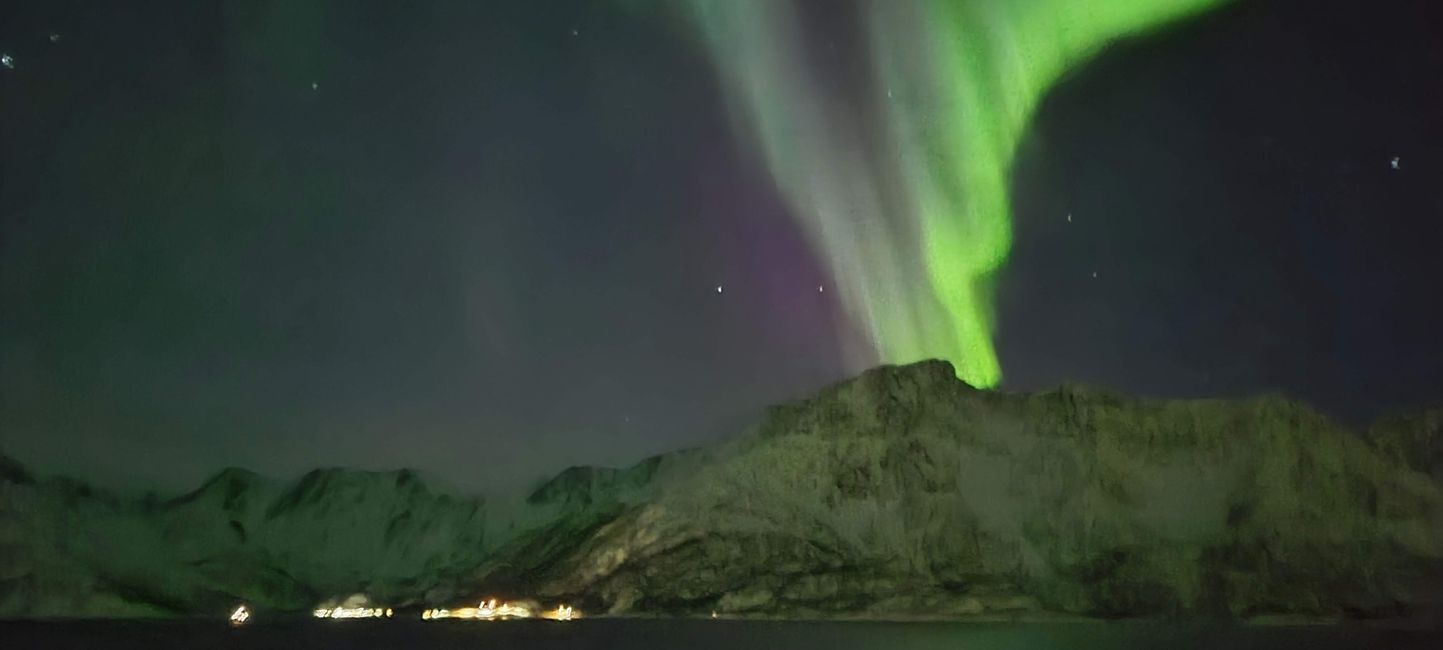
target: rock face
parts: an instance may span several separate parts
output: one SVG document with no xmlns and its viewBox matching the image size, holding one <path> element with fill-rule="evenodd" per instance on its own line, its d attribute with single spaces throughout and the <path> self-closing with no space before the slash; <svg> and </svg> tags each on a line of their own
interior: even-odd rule
<svg viewBox="0 0 1443 650">
<path fill-rule="evenodd" d="M 232 469 L 220 473 L 197 491 L 167 502 L 123 500 L 69 480 L 0 482 L 0 615 L 12 617 L 137 616 L 223 612 L 240 600 L 275 609 L 304 611 L 324 598 L 363 590 L 381 598 L 454 597 L 458 592 L 446 592 L 487 555 L 484 512 L 480 501 L 431 493 L 411 471 L 376 473 L 342 470 L 316 470 L 289 487 L 278 486 L 245 471 Z"/>
<path fill-rule="evenodd" d="M 1374 424 L 1367 432 L 1368 441 L 1385 457 L 1398 464 L 1430 475 L 1436 481 L 1443 481 L 1443 407 L 1413 414 L 1385 418 Z"/>
<path fill-rule="evenodd" d="M 957 381 L 946 363 L 932 362 L 906 367 L 879 368 L 800 403 L 775 408 L 758 428 L 718 449 L 696 470 L 662 476 L 654 497 L 631 508 L 559 559 L 542 581 L 544 591 L 593 595 L 614 611 L 720 611 L 810 615 L 836 613 L 957 614 L 1030 608 L 1096 615 L 1197 613 L 1247 615 L 1269 612 L 1389 614 L 1418 599 L 1419 573 L 1436 569 L 1441 552 L 1438 483 L 1300 405 L 1274 398 L 1243 401 L 1139 401 L 1073 387 L 1043 394 L 1015 395 L 976 391 Z"/>
<path fill-rule="evenodd" d="M 573 467 L 540 488 L 515 513 L 490 515 L 481 501 L 436 494 L 408 472 L 317 471 L 289 487 L 231 469 L 190 495 L 165 503 L 126 503 L 65 480 L 37 481 L 16 464 L 0 461 L 0 614 L 14 616 L 209 612 L 241 598 L 274 609 L 303 610 L 325 597 L 362 591 L 395 605 L 443 604 L 492 592 L 581 602 L 590 612 L 786 616 L 954 616 L 1041 610 L 1099 616 L 1296 614 L 1393 616 L 1430 603 L 1443 563 L 1443 498 L 1440 494 L 1437 413 L 1385 421 L 1360 436 L 1295 403 L 1276 398 L 1147 402 L 1071 386 L 1039 395 L 973 391 L 943 361 L 874 369 L 801 402 L 773 408 L 754 429 L 714 447 L 659 456 L 624 470 Z"/>
</svg>

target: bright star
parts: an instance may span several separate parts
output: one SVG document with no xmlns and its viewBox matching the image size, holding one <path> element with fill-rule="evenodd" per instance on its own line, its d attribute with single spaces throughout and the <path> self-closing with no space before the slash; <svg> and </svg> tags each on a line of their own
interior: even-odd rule
<svg viewBox="0 0 1443 650">
<path fill-rule="evenodd" d="M 719 284 L 716 288 L 716 292 L 719 294 L 723 293 L 723 287 Z"/>
<path fill-rule="evenodd" d="M 818 285 L 817 290 L 820 293 L 824 292 L 824 288 L 822 285 Z"/>
<path fill-rule="evenodd" d="M 8 54 L 0 54 L 0 65 L 10 69 L 14 69 L 14 59 Z"/>
<path fill-rule="evenodd" d="M 1400 169 L 1400 157 L 1396 156 L 1391 159 L 1391 168 L 1395 170 Z"/>
</svg>

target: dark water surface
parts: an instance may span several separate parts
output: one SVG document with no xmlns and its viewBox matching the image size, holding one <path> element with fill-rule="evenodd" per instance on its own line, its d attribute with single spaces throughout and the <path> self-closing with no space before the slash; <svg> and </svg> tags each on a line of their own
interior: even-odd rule
<svg viewBox="0 0 1443 650">
<path fill-rule="evenodd" d="M 1443 648 L 1443 631 L 1403 630 L 1354 625 L 1291 627 L 1149 622 L 1071 623 L 931 623 L 592 620 L 563 623 L 532 621 L 503 623 L 379 621 L 260 623 L 233 630 L 223 623 L 104 621 L 72 622 L 0 622 L 0 648 L 223 648 L 416 649 L 624 648 L 634 650 L 684 649 L 793 648 L 804 650 L 878 649 L 893 650 L 963 649 L 967 650 L 1133 648 L 1272 648 L 1325 649 L 1360 648 Z"/>
</svg>

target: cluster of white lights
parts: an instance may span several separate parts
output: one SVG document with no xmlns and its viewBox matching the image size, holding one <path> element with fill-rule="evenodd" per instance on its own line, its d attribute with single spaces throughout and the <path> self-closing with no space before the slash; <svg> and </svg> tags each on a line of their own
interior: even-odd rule
<svg viewBox="0 0 1443 650">
<path fill-rule="evenodd" d="M 538 615 L 527 605 L 507 602 L 498 604 L 496 599 L 480 602 L 476 607 L 464 607 L 452 609 L 436 608 L 423 611 L 422 620 L 456 619 L 473 620 L 502 620 L 531 618 Z M 572 606 L 562 604 L 553 610 L 541 612 L 539 616 L 550 620 L 563 621 L 573 620 L 581 616 Z"/>
<path fill-rule="evenodd" d="M 313 611 L 313 617 L 318 618 L 345 619 L 390 617 L 393 615 L 393 610 L 389 608 L 334 607 L 336 608 L 321 608 Z"/>
<path fill-rule="evenodd" d="M 488 601 L 483 601 L 476 607 L 465 607 L 454 609 L 432 609 L 424 611 L 421 617 L 426 620 L 450 618 L 485 620 L 520 618 L 529 618 L 533 616 L 533 612 L 526 606 L 507 602 L 498 605 L 495 599 Z"/>
<path fill-rule="evenodd" d="M 545 619 L 559 621 L 568 621 L 580 618 L 581 614 L 570 605 L 562 604 L 551 610 L 535 613 L 532 608 L 524 604 L 508 602 L 498 604 L 496 599 L 480 602 L 476 607 L 464 607 L 452 609 L 435 608 L 422 611 L 422 620 L 448 619 L 491 620 L 525 619 L 537 616 Z M 394 611 L 390 608 L 337 606 L 318 608 L 312 611 L 313 618 L 332 619 L 392 618 Z M 229 624 L 237 626 L 245 624 L 253 617 L 246 605 L 238 605 L 229 616 Z"/>
</svg>

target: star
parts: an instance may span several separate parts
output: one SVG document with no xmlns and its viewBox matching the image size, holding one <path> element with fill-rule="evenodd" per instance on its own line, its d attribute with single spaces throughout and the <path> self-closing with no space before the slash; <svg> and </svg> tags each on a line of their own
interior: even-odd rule
<svg viewBox="0 0 1443 650">
<path fill-rule="evenodd" d="M 579 29 L 575 28 L 574 27 L 571 31 L 571 35 L 574 36 L 579 36 Z"/>
<path fill-rule="evenodd" d="M 8 53 L 3 53 L 5 54 L 0 54 L 0 64 L 9 69 L 15 69 L 14 60 Z"/>
<path fill-rule="evenodd" d="M 51 43 L 57 43 L 60 39 L 60 35 L 57 33 L 52 33 L 47 37 Z"/>
<path fill-rule="evenodd" d="M 1070 223 L 1074 220 L 1071 213 L 1068 213 L 1066 219 L 1067 222 Z"/>
<path fill-rule="evenodd" d="M 723 293 L 723 287 L 719 284 L 716 288 L 716 293 L 720 294 Z"/>
<path fill-rule="evenodd" d="M 822 285 L 818 285 L 817 290 L 820 293 L 824 292 L 824 288 Z"/>
<path fill-rule="evenodd" d="M 316 82 L 312 82 L 311 85 L 312 90 L 317 90 L 318 88 L 318 83 Z"/>
<path fill-rule="evenodd" d="M 1396 170 L 1400 169 L 1400 157 L 1394 156 L 1391 160 L 1390 164 L 1392 169 Z"/>
<path fill-rule="evenodd" d="M 1096 279 L 1098 276 L 1098 272 L 1094 270 L 1091 275 L 1092 278 Z"/>
</svg>

